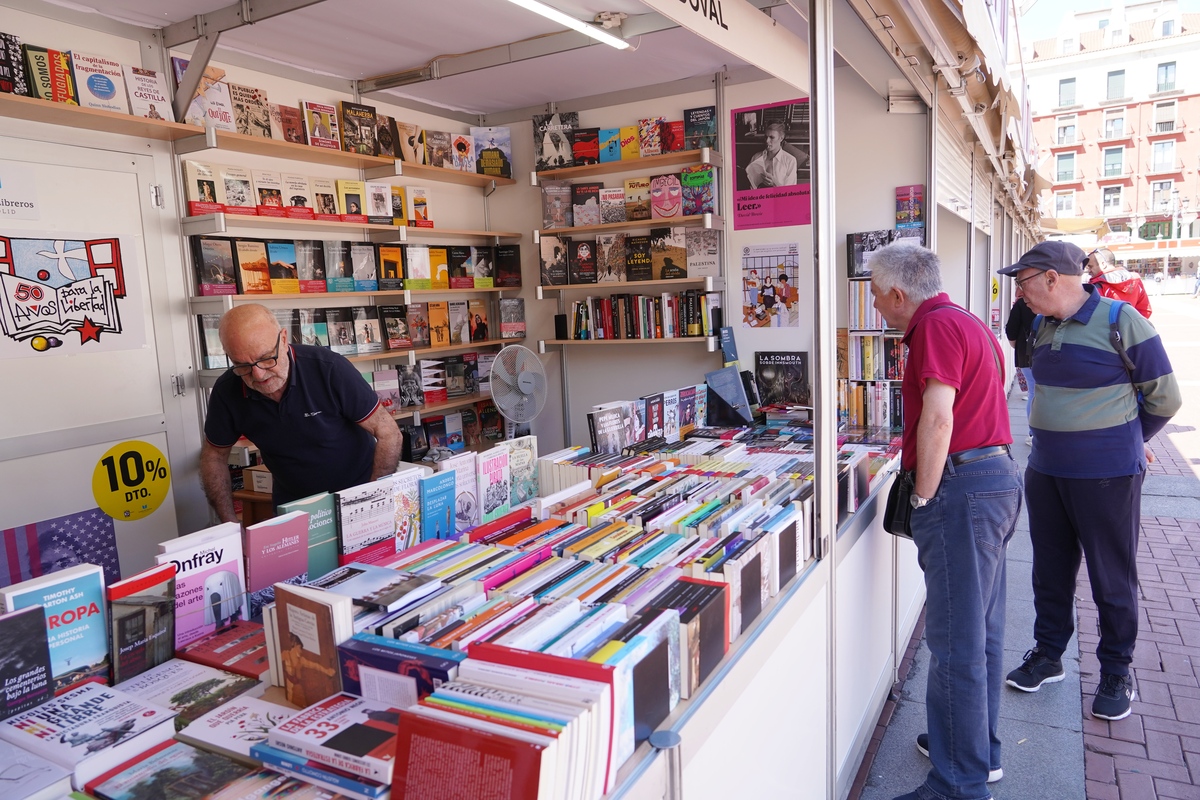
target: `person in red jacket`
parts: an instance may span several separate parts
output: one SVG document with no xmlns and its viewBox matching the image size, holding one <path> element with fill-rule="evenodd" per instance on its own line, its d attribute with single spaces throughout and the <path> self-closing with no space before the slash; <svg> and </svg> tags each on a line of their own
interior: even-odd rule
<svg viewBox="0 0 1200 800">
<path fill-rule="evenodd" d="M 1118 266 L 1112 252 L 1107 248 L 1099 248 L 1091 252 L 1087 258 L 1086 267 L 1091 277 L 1089 283 L 1096 286 L 1100 294 L 1106 297 L 1127 302 L 1146 318 L 1150 318 L 1152 311 L 1146 290 L 1139 275 Z"/>
</svg>

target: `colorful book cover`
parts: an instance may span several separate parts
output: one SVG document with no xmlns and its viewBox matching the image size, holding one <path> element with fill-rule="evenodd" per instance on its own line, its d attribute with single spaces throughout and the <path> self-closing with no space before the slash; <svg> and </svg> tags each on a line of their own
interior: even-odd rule
<svg viewBox="0 0 1200 800">
<path fill-rule="evenodd" d="M 308 145 L 327 149 L 340 150 L 341 146 L 336 108 L 326 104 L 307 101 L 301 101 L 301 111 L 304 124 L 305 140 Z"/>
<path fill-rule="evenodd" d="M 313 220 L 315 217 L 310 180 L 307 176 L 290 173 L 281 173 L 282 188 L 285 216 L 291 219 Z"/>
<path fill-rule="evenodd" d="M 264 138 L 272 138 L 269 102 L 265 90 L 229 83 L 229 91 L 237 133 Z"/>
<path fill-rule="evenodd" d="M 662 153 L 677 152 L 685 150 L 685 141 L 684 124 L 683 120 L 673 120 L 665 122 L 661 127 L 662 147 Z"/>
<path fill-rule="evenodd" d="M 130 65 L 122 65 L 125 86 L 132 115 L 145 118 L 174 122 L 174 113 L 165 78 L 162 73 Z"/>
<path fill-rule="evenodd" d="M 215 631 L 236 620 L 248 620 L 249 612 L 246 598 L 241 529 L 238 523 L 226 523 L 171 540 L 167 545 L 160 544 L 160 553 L 155 556 L 156 564 L 174 563 L 177 571 L 176 594 L 176 647 L 182 647 Z"/>
<path fill-rule="evenodd" d="M 364 210 L 365 183 L 359 180 L 337 179 L 335 183 L 337 191 L 338 202 L 341 215 L 341 221 L 361 224 L 365 224 L 367 220 Z"/>
<path fill-rule="evenodd" d="M 111 624 L 110 641 L 111 678 L 113 684 L 118 684 L 166 662 L 174 657 L 175 637 L 176 567 L 172 564 L 162 564 L 106 587 Z"/>
<path fill-rule="evenodd" d="M 572 152 L 575 166 L 582 166 L 595 164 L 599 162 L 599 128 L 575 128 L 572 133 Z"/>
<path fill-rule="evenodd" d="M 350 248 L 350 254 L 352 266 L 352 275 L 354 282 L 354 290 L 358 292 L 372 292 L 378 290 L 378 266 L 376 260 L 376 247 L 370 242 L 352 242 Z"/>
<path fill-rule="evenodd" d="M 653 117 L 638 120 L 638 140 L 640 157 L 644 157 L 660 155 L 663 151 L 662 146 L 662 128 L 666 121 L 665 117 Z"/>
<path fill-rule="evenodd" d="M 267 243 L 270 282 L 272 294 L 300 294 L 300 283 L 298 277 L 296 251 L 294 241 L 271 241 Z"/>
<path fill-rule="evenodd" d="M 462 246 L 449 246 L 447 250 L 449 277 L 449 288 L 456 289 L 474 289 L 474 259 L 473 248 L 464 245 Z"/>
<path fill-rule="evenodd" d="M 325 241 L 323 244 L 326 281 L 326 288 L 328 292 L 347 292 L 354 291 L 353 265 L 351 255 L 351 241 Z"/>
<path fill-rule="evenodd" d="M 650 228 L 652 270 L 653 280 L 679 279 L 687 277 L 686 261 L 687 257 L 686 240 L 686 229 L 682 227 Z"/>
<path fill-rule="evenodd" d="M 225 800 L 227 790 L 236 785 L 243 792 L 247 787 L 241 782 L 258 772 L 253 765 L 237 761 L 224 754 L 212 752 L 178 741 L 169 741 L 155 747 L 143 754 L 141 758 L 122 765 L 99 777 L 87 787 L 91 793 L 102 800 L 138 800 L 154 796 L 163 800 L 182 800 L 186 797 L 204 798 L 208 800 Z M 238 795 L 249 798 L 255 795 Z"/>
<path fill-rule="evenodd" d="M 299 584 L 308 580 L 308 550 L 309 516 L 306 511 L 291 511 L 245 528 L 244 542 L 251 620 L 261 620 L 263 607 L 274 600 L 274 584 L 279 583 Z"/>
<path fill-rule="evenodd" d="M 640 158 L 641 156 L 639 141 L 639 128 L 636 124 L 629 126 L 622 126 L 619 130 L 619 142 L 621 154 L 621 160 L 630 160 Z"/>
<path fill-rule="evenodd" d="M 626 215 L 627 221 L 646 220 L 651 219 L 651 183 L 648 177 L 636 177 L 624 180 Z"/>
<path fill-rule="evenodd" d="M 201 296 L 213 296 L 237 294 L 237 272 L 234 258 L 233 241 L 226 238 L 200 236 L 193 239 L 195 249 L 194 254 L 198 291 Z"/>
<path fill-rule="evenodd" d="M 464 172 L 476 173 L 476 161 L 473 137 L 469 134 L 451 134 L 451 152 L 453 169 Z"/>
<path fill-rule="evenodd" d="M 468 452 L 459 454 L 438 462 L 436 468 L 438 472 L 453 472 L 455 476 L 454 528 L 456 532 L 461 533 L 480 523 L 477 489 L 475 452 Z"/>
<path fill-rule="evenodd" d="M 365 213 L 370 224 L 389 225 L 394 225 L 391 185 L 382 181 L 367 181 L 365 185 Z"/>
<path fill-rule="evenodd" d="M 235 244 L 242 294 L 271 294 L 269 264 L 266 243 L 260 240 L 246 239 L 237 239 Z"/>
<path fill-rule="evenodd" d="M 56 694 L 83 681 L 107 682 L 110 668 L 104 573 L 101 567 L 89 564 L 82 564 L 0 589 L 5 611 L 10 612 L 36 605 L 44 606 L 52 673 Z"/>
<path fill-rule="evenodd" d="M 308 512 L 307 553 L 307 569 L 310 580 L 318 578 L 338 566 L 338 535 L 335 499 L 332 493 L 325 492 L 280 505 L 279 510 L 282 515 L 296 511 Z"/>
<path fill-rule="evenodd" d="M 202 127 L 210 126 L 220 130 L 236 132 L 236 126 L 225 70 L 209 64 L 204 70 L 193 97 L 183 117 L 183 122 Z M 189 60 L 173 56 L 171 60 L 177 87 L 187 67 Z"/>
<path fill-rule="evenodd" d="M 378 397 L 382 409 L 387 413 L 394 416 L 400 411 L 399 374 L 397 369 L 388 369 L 372 371 L 372 386 Z"/>
<path fill-rule="evenodd" d="M 406 192 L 403 186 L 390 185 L 390 196 L 392 220 L 391 225 L 398 227 L 407 227 L 408 223 Z"/>
<path fill-rule="evenodd" d="M 450 289 L 449 274 L 448 247 L 444 246 L 429 246 L 429 254 L 431 278 L 431 288 L 437 290 Z"/>
<path fill-rule="evenodd" d="M 291 719 L 272 730 L 268 738 L 270 746 L 374 780 L 391 783 L 397 728 L 397 711 L 386 705 L 344 693 L 330 696 L 306 708 Z M 337 666 L 337 655 L 335 651 L 333 663 Z"/>
<path fill-rule="evenodd" d="M 500 298 L 499 302 L 500 322 L 500 339 L 513 339 L 524 338 L 526 334 L 526 327 L 524 303 L 524 298 Z"/>
<path fill-rule="evenodd" d="M 602 188 L 599 193 L 600 223 L 605 224 L 618 223 L 627 221 L 626 212 L 624 187 L 613 187 L 611 188 Z"/>
<path fill-rule="evenodd" d="M 357 354 L 362 355 L 381 353 L 384 348 L 383 336 L 379 319 L 376 310 L 372 307 L 360 306 L 351 308 L 351 314 L 353 320 Z"/>
<path fill-rule="evenodd" d="M 230 699 L 247 693 L 259 695 L 266 687 L 254 679 L 193 662 L 173 658 L 114 687 L 119 690 L 145 701 L 175 712 L 175 729 L 180 730 L 201 716 L 217 708 Z"/>
<path fill-rule="evenodd" d="M 472 127 L 470 131 L 473 139 L 476 158 L 476 171 L 481 174 L 505 178 L 512 178 L 512 154 L 511 131 L 509 127 L 488 126 L 490 127 Z"/>
<path fill-rule="evenodd" d="M 715 106 L 705 106 L 691 109 L 684 109 L 684 134 L 686 141 L 685 149 L 696 150 L 703 148 L 715 148 L 717 135 L 716 124 L 717 117 Z"/>
<path fill-rule="evenodd" d="M 490 336 L 488 305 L 486 301 L 481 299 L 470 299 L 468 303 L 469 333 L 471 342 L 482 342 L 487 340 Z"/>
<path fill-rule="evenodd" d="M 533 126 L 534 152 L 535 171 L 540 172 L 546 170 L 573 166 L 572 133 L 578 125 L 578 112 L 557 112 L 552 114 L 534 115 L 532 120 Z"/>
<path fill-rule="evenodd" d="M 5 655 L 0 661 L 0 680 L 3 686 L 3 697 L 0 706 L 0 719 L 5 719 L 41 704 L 54 696 L 53 667 L 49 651 L 46 615 L 41 605 L 34 605 L 0 615 L 0 648 Z M 0 764 L 5 763 L 0 757 Z"/>
<path fill-rule="evenodd" d="M 335 694 L 341 690 L 336 649 L 337 643 L 353 634 L 353 602 L 349 597 L 306 587 L 281 584 L 277 587 L 275 611 L 279 638 L 280 662 L 287 701 L 295 706 L 304 707 Z"/>
<path fill-rule="evenodd" d="M 106 57 L 82 53 L 72 50 L 70 55 L 76 89 L 80 106 L 126 114 L 130 113 L 123 72 L 120 63 Z"/>
<path fill-rule="evenodd" d="M 684 167 L 681 172 L 680 179 L 682 186 L 682 216 L 693 216 L 715 212 L 713 169 L 711 165 L 702 164 Z"/>
<path fill-rule="evenodd" d="M 456 472 L 438 472 L 420 479 L 421 515 L 422 542 L 434 539 L 452 538 L 457 528 L 455 521 L 456 487 Z"/>
<path fill-rule="evenodd" d="M 211 164 L 188 160 L 184 164 L 184 191 L 188 206 L 188 214 L 194 216 L 225 212 L 225 195 L 222 181 L 217 171 Z"/>
<path fill-rule="evenodd" d="M 449 320 L 449 307 L 447 301 L 431 301 L 427 303 L 428 311 L 428 321 L 432 348 L 448 347 L 451 343 L 451 336 Z"/>
<path fill-rule="evenodd" d="M 413 342 L 409 332 L 407 317 L 407 307 L 403 305 L 388 305 L 379 307 L 379 316 L 381 323 L 384 341 L 388 350 L 401 350 L 413 348 Z"/>
<path fill-rule="evenodd" d="M 326 281 L 325 250 L 322 242 L 317 240 L 294 240 L 296 271 L 301 293 L 325 293 L 327 289 Z"/>
<path fill-rule="evenodd" d="M 303 116 L 299 107 L 270 103 L 268 105 L 271 129 L 271 138 L 298 144 L 305 144 L 305 130 Z"/>
<path fill-rule="evenodd" d="M 374 107 L 346 101 L 338 101 L 338 117 L 341 139 L 341 150 L 358 154 L 373 156 L 377 153 L 376 134 L 376 111 Z"/>
<path fill-rule="evenodd" d="M 197 718 L 175 735 L 182 742 L 250 764 L 256 763 L 249 750 L 256 744 L 266 742 L 268 734 L 271 729 L 293 717 L 296 710 L 254 697 L 241 696 L 226 701 L 220 706 Z"/>
<path fill-rule="evenodd" d="M 495 447 L 490 450 L 477 454 L 477 465 L 478 495 L 480 503 L 480 523 L 486 523 L 505 515 L 511 508 L 511 488 L 509 458 L 509 450 L 505 447 Z"/>
<path fill-rule="evenodd" d="M 620 128 L 600 128 L 598 134 L 598 159 L 600 163 L 616 162 L 621 159 Z"/>
<path fill-rule="evenodd" d="M 651 219 L 671 219 L 681 216 L 682 208 L 682 186 L 679 174 L 671 174 L 657 175 L 650 177 L 650 201 Z"/>
<path fill-rule="evenodd" d="M 315 219 L 321 221 L 340 221 L 341 219 L 338 209 L 335 181 L 327 178 L 313 177 L 310 182 L 314 214 Z"/>
<path fill-rule="evenodd" d="M 223 628 L 175 651 L 177 658 L 243 676 L 258 681 L 269 669 L 269 664 L 264 626 L 260 623 L 238 620 Z"/>
<path fill-rule="evenodd" d="M 26 76 L 29 83 L 29 96 L 52 102 L 57 102 L 73 105 L 79 105 L 76 91 L 70 53 L 26 44 L 23 46 Z"/>
<path fill-rule="evenodd" d="M 0 92 L 11 93 L 27 97 L 30 93 L 30 89 L 26 74 L 21 42 L 19 37 L 14 34 L 0 32 Z"/>
<path fill-rule="evenodd" d="M 584 182 L 571 185 L 571 197 L 574 226 L 579 227 L 597 225 L 601 222 L 600 204 L 599 196 L 604 184 L 597 182 Z"/>
<path fill-rule="evenodd" d="M 406 317 L 408 324 L 409 334 L 412 340 L 412 348 L 417 349 L 428 349 L 431 345 L 431 336 L 429 328 L 429 315 L 427 303 L 409 303 L 406 308 Z"/>
<path fill-rule="evenodd" d="M 522 286 L 521 252 L 519 244 L 503 244 L 495 246 L 495 288 L 518 288 Z"/>
<path fill-rule="evenodd" d="M 221 168 L 225 186 L 227 212 L 272 217 L 282 217 L 286 215 L 283 205 L 281 175 L 277 172 L 256 170 L 252 172 L 246 168 L 225 166 Z"/>
<path fill-rule="evenodd" d="M 495 247 L 490 246 L 472 246 L 473 282 L 473 288 L 480 289 L 493 288 L 495 281 Z"/>
<path fill-rule="evenodd" d="M 405 275 L 405 288 L 413 290 L 429 290 L 432 286 L 432 278 L 429 245 L 406 244 L 404 261 Z"/>
<path fill-rule="evenodd" d="M 570 240 L 568 251 L 568 283 L 573 285 L 580 284 L 589 284 L 597 282 L 595 247 L 595 242 L 591 240 L 574 239 Z"/>
<path fill-rule="evenodd" d="M 398 551 L 419 544 L 422 535 L 421 522 L 422 515 L 421 506 L 420 482 L 424 472 L 418 468 L 401 469 L 392 475 L 392 489 L 395 511 L 396 546 Z"/>
<path fill-rule="evenodd" d="M 408 223 L 409 227 L 430 228 L 435 227 L 431 215 L 429 198 L 431 193 L 427 187 L 415 187 L 409 186 L 408 191 L 411 207 L 411 212 L 408 216 Z"/>
</svg>

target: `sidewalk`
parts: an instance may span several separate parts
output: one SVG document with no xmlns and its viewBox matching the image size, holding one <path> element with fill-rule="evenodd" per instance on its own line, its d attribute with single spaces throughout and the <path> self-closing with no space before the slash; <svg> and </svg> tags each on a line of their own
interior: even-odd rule
<svg viewBox="0 0 1200 800">
<path fill-rule="evenodd" d="M 1151 444 L 1158 460 L 1149 469 L 1143 491 L 1142 534 L 1139 546 L 1140 632 L 1133 667 L 1138 694 L 1130 718 L 1112 723 L 1090 718 L 1090 706 L 1100 676 L 1094 652 L 1098 639 L 1097 615 L 1084 567 L 1077 588 L 1078 635 L 1062 658 L 1067 678 L 1032 695 L 1006 689 L 1002 696 L 1000 732 L 1004 742 L 1004 779 L 991 787 L 995 800 L 1139 800 L 1200 798 L 1200 653 L 1200 389 L 1200 302 L 1183 295 L 1154 297 L 1154 322 L 1162 335 L 1184 393 L 1184 409 Z M 926 730 L 924 701 L 929 659 L 920 622 L 897 683 L 849 796 L 849 800 L 889 800 L 922 784 L 930 764 L 915 748 L 916 735 Z M 1025 651 L 1032 646 L 1031 550 L 1027 520 L 1023 514 L 1009 551 L 1005 668 L 1018 666 Z M 1023 401 L 1015 388 L 1009 403 L 1016 459 L 1023 467 L 1029 453 Z"/>
</svg>

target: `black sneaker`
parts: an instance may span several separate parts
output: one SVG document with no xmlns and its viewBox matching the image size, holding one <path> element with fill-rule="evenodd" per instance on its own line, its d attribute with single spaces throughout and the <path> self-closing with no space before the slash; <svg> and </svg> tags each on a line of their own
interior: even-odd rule
<svg viewBox="0 0 1200 800">
<path fill-rule="evenodd" d="M 1065 676 L 1060 660 L 1049 658 L 1035 648 L 1025 654 L 1023 664 L 1009 673 L 1006 679 L 1006 683 L 1013 688 L 1030 693 L 1038 691 L 1043 684 L 1062 681 Z"/>
<path fill-rule="evenodd" d="M 1137 697 L 1132 680 L 1129 676 L 1121 676 L 1109 674 L 1101 674 L 1101 681 L 1096 693 L 1092 708 L 1093 716 L 1103 719 L 1113 721 L 1123 719 L 1131 713 L 1131 701 Z"/>
<path fill-rule="evenodd" d="M 918 751 L 927 758 L 929 757 L 928 742 L 928 733 L 922 733 L 917 736 L 916 742 Z M 990 770 L 986 781 L 989 784 L 1000 781 L 1004 777 L 1003 768 L 998 768 Z"/>
</svg>

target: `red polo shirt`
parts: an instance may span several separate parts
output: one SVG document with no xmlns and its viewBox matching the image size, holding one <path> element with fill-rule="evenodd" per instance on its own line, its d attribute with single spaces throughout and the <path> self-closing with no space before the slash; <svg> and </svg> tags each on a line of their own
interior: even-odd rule
<svg viewBox="0 0 1200 800">
<path fill-rule="evenodd" d="M 917 426 L 923 409 L 923 393 L 929 379 L 934 378 L 957 389 L 953 407 L 953 427 L 949 453 L 1012 442 L 1007 404 L 1002 384 L 1003 355 L 994 337 L 976 317 L 951 303 L 945 292 L 921 303 L 912 318 L 902 340 L 909 348 L 902 387 L 904 426 L 902 438 L 902 468 L 915 469 Z"/>
</svg>

